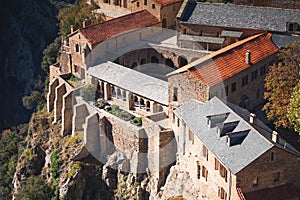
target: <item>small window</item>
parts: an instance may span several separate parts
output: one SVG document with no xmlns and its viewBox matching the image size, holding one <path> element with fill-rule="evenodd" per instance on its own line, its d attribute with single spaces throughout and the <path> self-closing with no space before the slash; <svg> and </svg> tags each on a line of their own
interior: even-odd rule
<svg viewBox="0 0 300 200">
<path fill-rule="evenodd" d="M 223 200 L 225 200 L 227 196 L 227 194 L 224 189 L 225 188 L 219 187 L 218 192 L 218 197 Z"/>
<path fill-rule="evenodd" d="M 137 4 L 137 7 L 140 7 L 140 2 L 137 2 L 136 6 Z"/>
<path fill-rule="evenodd" d="M 206 157 L 207 162 L 208 160 L 208 150 L 203 144 L 202 153 L 203 157 Z"/>
<path fill-rule="evenodd" d="M 257 80 L 257 70 L 256 70 L 252 72 L 251 75 L 251 81 L 255 80 L 256 78 Z"/>
<path fill-rule="evenodd" d="M 80 47 L 79 44 L 76 43 L 75 46 L 75 52 L 79 52 L 80 51 Z"/>
<path fill-rule="evenodd" d="M 275 161 L 275 152 L 271 152 L 270 162 L 271 160 L 271 162 Z"/>
<path fill-rule="evenodd" d="M 274 172 L 273 178 L 274 176 L 274 180 L 272 181 L 276 182 L 279 182 L 280 178 L 280 172 L 276 172 L 275 174 Z"/>
<path fill-rule="evenodd" d="M 226 96 L 228 96 L 229 86 L 226 86 L 225 89 Z"/>
<path fill-rule="evenodd" d="M 219 170 L 220 163 L 219 162 L 216 157 L 215 160 L 215 170 Z"/>
<path fill-rule="evenodd" d="M 144 0 L 144 5 L 147 5 L 147 0 Z"/>
<path fill-rule="evenodd" d="M 177 127 L 181 126 L 180 125 L 180 120 L 181 119 L 177 118 Z"/>
<path fill-rule="evenodd" d="M 190 129 L 189 132 L 189 141 L 192 141 L 192 144 L 194 144 L 194 135 Z"/>
<path fill-rule="evenodd" d="M 173 101 L 178 101 L 178 88 L 174 87 L 173 90 Z"/>
<path fill-rule="evenodd" d="M 264 76 L 262 75 L 266 74 L 266 67 L 267 69 L 266 65 L 265 65 L 261 67 L 260 70 L 260 76 Z"/>
<path fill-rule="evenodd" d="M 155 9 L 155 4 L 152 4 L 152 9 Z"/>
<path fill-rule="evenodd" d="M 200 179 L 201 175 L 201 167 L 198 161 L 197 164 L 197 179 Z"/>
<path fill-rule="evenodd" d="M 202 167 L 202 177 L 204 177 L 207 182 L 208 175 L 208 172 L 206 168 L 203 166 Z"/>
<path fill-rule="evenodd" d="M 258 177 L 257 177 L 253 179 L 253 186 L 258 186 Z"/>
<path fill-rule="evenodd" d="M 236 82 L 233 82 L 232 84 L 231 91 L 232 93 L 236 91 Z"/>
</svg>

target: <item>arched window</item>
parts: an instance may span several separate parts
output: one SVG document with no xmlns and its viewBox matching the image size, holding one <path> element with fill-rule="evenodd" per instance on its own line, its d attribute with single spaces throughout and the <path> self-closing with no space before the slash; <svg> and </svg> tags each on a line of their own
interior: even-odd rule
<svg viewBox="0 0 300 200">
<path fill-rule="evenodd" d="M 166 65 L 172 68 L 176 68 L 172 60 L 170 59 L 166 59 Z"/>
<path fill-rule="evenodd" d="M 187 59 L 181 56 L 179 58 L 179 67 L 180 67 L 184 66 L 188 64 Z"/>
<path fill-rule="evenodd" d="M 151 59 L 151 63 L 159 63 L 158 57 L 157 59 L 155 56 L 152 56 Z"/>
<path fill-rule="evenodd" d="M 146 59 L 143 58 L 141 61 L 141 65 L 146 64 Z"/>
<path fill-rule="evenodd" d="M 135 62 L 131 64 L 131 69 L 132 69 L 136 67 L 137 67 L 137 63 Z"/>
</svg>

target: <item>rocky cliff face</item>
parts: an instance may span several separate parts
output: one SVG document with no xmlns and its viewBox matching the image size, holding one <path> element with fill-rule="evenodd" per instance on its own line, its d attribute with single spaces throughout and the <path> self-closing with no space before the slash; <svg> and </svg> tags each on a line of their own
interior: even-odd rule
<svg viewBox="0 0 300 200">
<path fill-rule="evenodd" d="M 57 25 L 56 14 L 57 12 L 55 6 L 47 0 L 11 0 L 9 1 L 1 1 L 0 14 L 0 71 L 0 130 L 21 123 L 28 121 L 30 114 L 22 105 L 22 97 L 28 94 L 33 87 L 35 81 L 39 79 L 39 76 L 43 76 L 40 65 L 42 57 L 42 53 L 46 46 L 53 41 L 57 34 Z"/>
</svg>

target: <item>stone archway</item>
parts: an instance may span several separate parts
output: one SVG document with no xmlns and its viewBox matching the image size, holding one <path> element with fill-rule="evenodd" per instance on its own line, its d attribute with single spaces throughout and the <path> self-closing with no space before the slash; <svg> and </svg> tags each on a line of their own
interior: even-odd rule
<svg viewBox="0 0 300 200">
<path fill-rule="evenodd" d="M 172 60 L 168 58 L 167 60 L 166 58 L 166 63 L 165 64 L 170 67 L 176 69 L 176 68 Z"/>
<path fill-rule="evenodd" d="M 151 58 L 151 63 L 159 63 L 159 59 L 157 57 L 153 56 Z"/>
<path fill-rule="evenodd" d="M 146 59 L 145 58 L 141 59 L 140 65 L 141 63 L 141 65 L 146 64 Z"/>
<path fill-rule="evenodd" d="M 178 61 L 179 67 L 181 67 L 187 65 L 188 63 L 186 58 L 182 56 L 180 56 L 178 57 Z"/>
<path fill-rule="evenodd" d="M 137 67 L 137 63 L 135 62 L 133 63 L 132 63 L 130 68 L 132 69 Z"/>
</svg>

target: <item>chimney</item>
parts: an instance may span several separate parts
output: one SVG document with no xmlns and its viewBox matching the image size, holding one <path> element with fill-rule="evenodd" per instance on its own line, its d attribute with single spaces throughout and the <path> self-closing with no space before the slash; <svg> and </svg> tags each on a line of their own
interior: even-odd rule
<svg viewBox="0 0 300 200">
<path fill-rule="evenodd" d="M 82 28 L 85 28 L 90 25 L 90 20 L 89 19 L 85 19 L 83 22 L 82 26 L 84 27 Z"/>
<path fill-rule="evenodd" d="M 250 64 L 251 64 L 251 54 L 250 50 L 247 50 L 245 56 L 245 63 Z"/>
<path fill-rule="evenodd" d="M 251 124 L 255 124 L 256 120 L 256 115 L 254 113 L 250 113 L 250 122 Z"/>
<path fill-rule="evenodd" d="M 278 133 L 275 131 L 273 131 L 272 134 L 272 140 L 275 144 L 277 142 L 278 138 Z"/>
<path fill-rule="evenodd" d="M 70 27 L 71 31 L 71 35 L 74 31 L 74 28 L 72 24 Z"/>
</svg>

